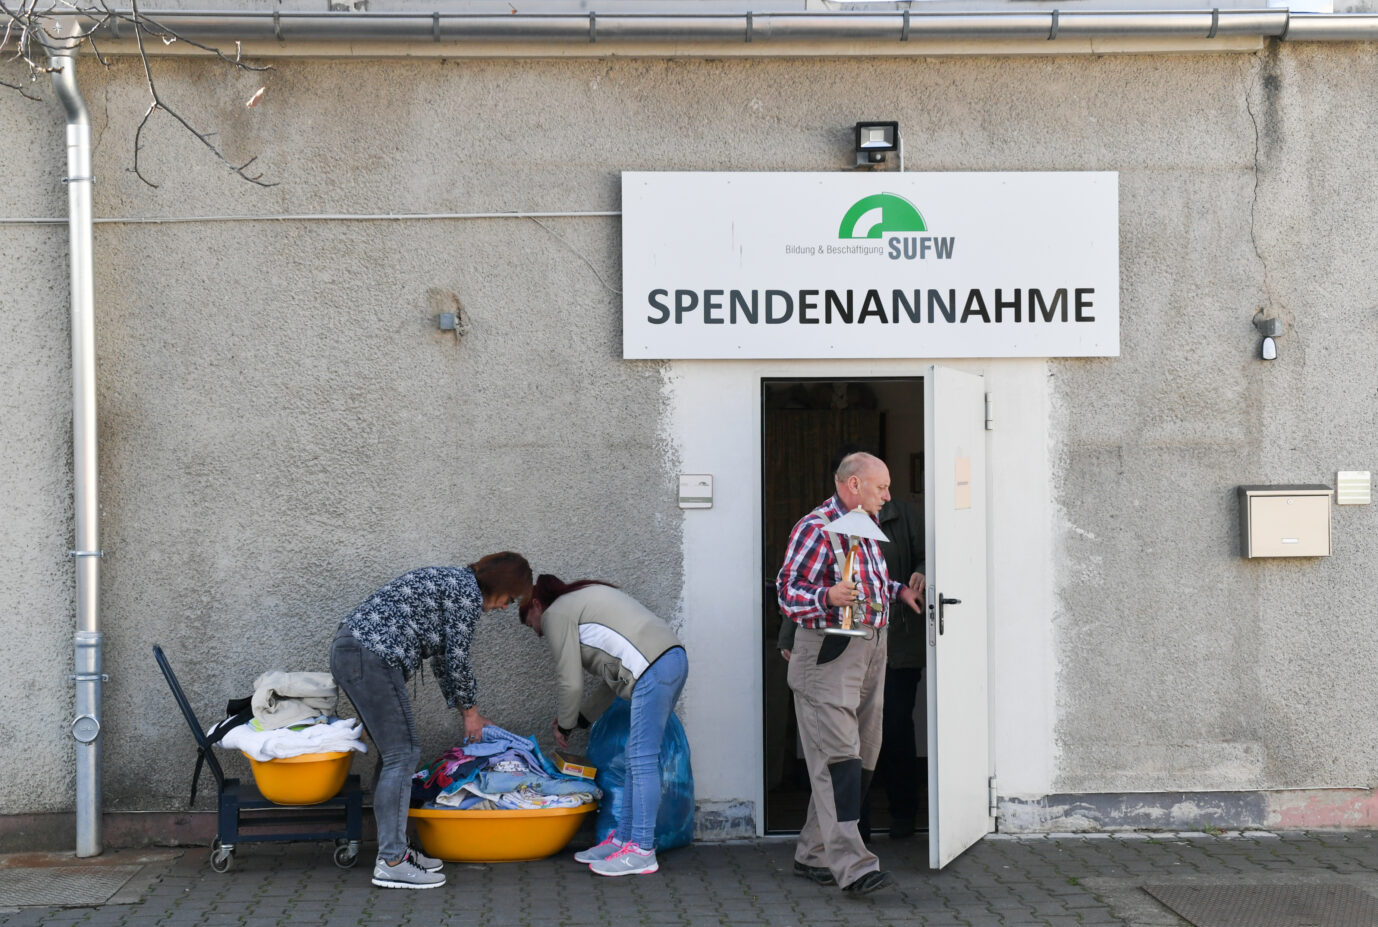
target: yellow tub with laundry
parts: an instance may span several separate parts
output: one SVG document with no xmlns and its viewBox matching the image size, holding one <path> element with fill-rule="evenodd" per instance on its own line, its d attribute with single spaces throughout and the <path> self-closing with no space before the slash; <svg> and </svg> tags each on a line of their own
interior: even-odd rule
<svg viewBox="0 0 1378 927">
<path fill-rule="evenodd" d="M 339 793 L 348 775 L 354 750 L 339 752 L 310 753 L 288 758 L 276 758 L 265 761 L 257 760 L 247 754 L 259 792 L 268 800 L 282 805 L 310 805 L 327 801 Z"/>
<path fill-rule="evenodd" d="M 414 808 L 409 811 L 422 851 L 445 861 L 483 863 L 525 861 L 545 858 L 566 847 L 589 815 L 597 809 L 599 803 L 595 801 L 572 807 L 512 810 L 467 810 L 443 808 Z"/>
</svg>

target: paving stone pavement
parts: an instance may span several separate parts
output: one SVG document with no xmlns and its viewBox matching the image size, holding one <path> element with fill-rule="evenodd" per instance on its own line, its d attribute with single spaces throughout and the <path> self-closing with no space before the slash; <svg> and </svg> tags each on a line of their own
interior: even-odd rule
<svg viewBox="0 0 1378 927">
<path fill-rule="evenodd" d="M 774 839 L 698 845 L 662 854 L 662 870 L 656 875 L 610 879 L 594 876 L 564 853 L 538 862 L 485 865 L 447 864 L 448 885 L 429 891 L 380 890 L 370 886 L 371 846 L 353 870 L 338 870 L 326 844 L 272 844 L 243 846 L 230 873 L 212 872 L 204 849 L 192 848 L 146 865 L 121 902 L 85 907 L 16 907 L 0 909 L 0 926 L 85 925 L 92 927 L 163 927 L 167 925 L 242 927 L 377 925 L 384 927 L 435 927 L 449 924 L 512 927 L 593 927 L 597 925 L 827 925 L 965 925 L 998 927 L 1190 927 L 1141 889 L 1144 884 L 1303 884 L 1353 886 L 1378 897 L 1378 832 L 1283 832 L 1016 836 L 990 835 L 941 872 L 928 872 L 926 841 L 876 839 L 872 846 L 896 880 L 896 887 L 857 899 L 792 875 L 792 840 Z"/>
</svg>

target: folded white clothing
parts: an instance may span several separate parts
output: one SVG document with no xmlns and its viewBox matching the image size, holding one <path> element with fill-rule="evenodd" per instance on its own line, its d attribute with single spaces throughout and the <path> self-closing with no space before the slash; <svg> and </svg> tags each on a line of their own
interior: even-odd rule
<svg viewBox="0 0 1378 927">
<path fill-rule="evenodd" d="M 337 709 L 338 690 L 331 674 L 324 672 L 288 672 L 273 670 L 260 675 L 254 682 L 254 690 L 251 701 L 254 717 L 259 720 L 261 728 L 267 729 L 285 727 L 296 724 L 322 714 L 333 714 Z"/>
<path fill-rule="evenodd" d="M 293 757 L 311 753 L 354 751 L 363 753 L 368 751 L 362 739 L 363 725 L 356 719 L 338 719 L 330 723 L 317 724 L 297 730 L 282 728 L 258 732 L 246 723 L 231 729 L 219 743 L 222 747 L 241 751 L 256 760 L 264 761 L 277 758 Z"/>
</svg>

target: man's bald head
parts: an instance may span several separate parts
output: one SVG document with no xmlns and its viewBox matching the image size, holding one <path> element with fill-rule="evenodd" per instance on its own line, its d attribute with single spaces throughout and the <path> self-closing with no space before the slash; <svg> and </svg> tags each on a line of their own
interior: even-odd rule
<svg viewBox="0 0 1378 927">
<path fill-rule="evenodd" d="M 873 517 L 877 516 L 884 503 L 889 500 L 890 475 L 887 466 L 880 458 L 865 452 L 858 452 L 849 455 L 842 460 L 835 475 L 838 496 L 846 508 L 850 510 L 860 506 Z"/>
<path fill-rule="evenodd" d="M 877 465 L 884 467 L 884 462 L 870 453 L 864 452 L 855 452 L 844 457 L 838 466 L 835 476 L 835 481 L 839 484 L 844 484 L 852 476 L 860 474 L 869 467 Z"/>
</svg>

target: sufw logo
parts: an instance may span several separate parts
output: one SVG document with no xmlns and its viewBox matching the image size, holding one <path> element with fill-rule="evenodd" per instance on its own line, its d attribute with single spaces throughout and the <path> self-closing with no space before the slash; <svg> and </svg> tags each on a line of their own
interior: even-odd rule
<svg viewBox="0 0 1378 927">
<path fill-rule="evenodd" d="M 928 227 L 920 211 L 904 197 L 891 193 L 881 193 L 867 196 L 857 201 L 847 210 L 839 226 L 838 237 L 842 239 L 884 239 L 886 243 L 885 255 L 893 260 L 922 260 L 930 258 L 945 260 L 952 257 L 956 237 L 937 237 L 920 234 L 928 231 Z"/>
<path fill-rule="evenodd" d="M 838 235 L 842 239 L 878 239 L 890 232 L 927 232 L 927 226 L 920 212 L 906 198 L 890 193 L 882 193 L 865 197 L 853 204 L 842 219 Z"/>
</svg>

